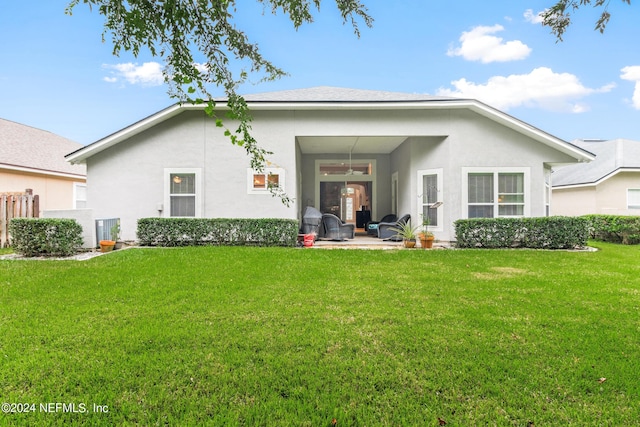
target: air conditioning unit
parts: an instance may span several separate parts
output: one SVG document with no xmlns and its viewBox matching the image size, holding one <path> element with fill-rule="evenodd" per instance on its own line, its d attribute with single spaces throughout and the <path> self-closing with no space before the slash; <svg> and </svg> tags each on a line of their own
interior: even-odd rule
<svg viewBox="0 0 640 427">
<path fill-rule="evenodd" d="M 105 219 L 95 219 L 96 227 L 96 242 L 100 242 L 102 240 L 116 240 L 116 234 L 112 234 L 112 230 L 115 226 L 119 228 L 120 218 L 107 218 Z"/>
</svg>

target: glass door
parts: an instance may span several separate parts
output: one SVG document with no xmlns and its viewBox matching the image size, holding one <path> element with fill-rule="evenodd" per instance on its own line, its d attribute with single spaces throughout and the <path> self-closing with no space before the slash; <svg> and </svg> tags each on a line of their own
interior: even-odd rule
<svg viewBox="0 0 640 427">
<path fill-rule="evenodd" d="M 344 182 L 320 182 L 320 211 L 323 213 L 330 213 L 342 218 L 342 210 L 343 206 L 342 197 L 346 183 Z"/>
<path fill-rule="evenodd" d="M 372 198 L 372 183 L 369 181 L 334 181 L 326 182 L 320 181 L 320 211 L 324 213 L 331 213 L 339 217 L 342 221 L 355 224 L 358 217 L 370 217 L 370 209 Z"/>
<path fill-rule="evenodd" d="M 418 183 L 419 197 L 418 212 L 420 216 L 419 221 L 428 220 L 429 224 L 429 230 L 434 231 L 442 231 L 444 215 L 443 200 L 443 169 L 418 170 Z"/>
</svg>

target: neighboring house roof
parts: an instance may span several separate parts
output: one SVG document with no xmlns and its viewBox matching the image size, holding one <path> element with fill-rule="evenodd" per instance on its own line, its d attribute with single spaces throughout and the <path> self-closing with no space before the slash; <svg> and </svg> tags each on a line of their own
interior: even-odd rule
<svg viewBox="0 0 640 427">
<path fill-rule="evenodd" d="M 86 166 L 69 164 L 64 157 L 67 153 L 80 149 L 82 145 L 47 131 L 42 130 L 0 118 L 0 169 L 4 169 L 68 177 L 86 177 Z"/>
<path fill-rule="evenodd" d="M 552 182 L 554 188 L 561 187 L 595 185 L 609 178 L 622 171 L 636 170 L 640 172 L 640 142 L 626 139 L 615 139 L 613 140 L 579 140 L 572 142 L 576 145 L 595 154 L 596 158 L 593 162 L 586 164 L 576 164 L 560 168 L 554 171 Z"/>
<path fill-rule="evenodd" d="M 570 143 L 556 137 L 476 100 L 445 97 L 438 97 L 427 95 L 329 87 L 316 87 L 307 89 L 289 90 L 243 96 L 251 110 L 284 110 L 288 109 L 305 110 L 358 109 L 423 109 L 443 110 L 454 109 L 468 109 L 562 152 L 579 161 L 590 161 L 594 158 L 592 154 Z M 82 163 L 89 157 L 102 151 L 186 110 L 204 109 L 203 105 L 175 104 L 126 128 L 67 155 L 67 160 L 72 163 Z M 224 110 L 226 98 L 216 99 L 216 108 Z"/>
</svg>

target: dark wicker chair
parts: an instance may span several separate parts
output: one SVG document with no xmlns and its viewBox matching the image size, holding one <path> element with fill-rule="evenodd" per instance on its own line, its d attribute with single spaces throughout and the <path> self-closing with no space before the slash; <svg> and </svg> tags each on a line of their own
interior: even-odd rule
<svg viewBox="0 0 640 427">
<path fill-rule="evenodd" d="M 375 236 L 377 236 L 378 232 L 377 233 L 378 224 L 385 222 L 396 222 L 398 217 L 394 214 L 389 214 L 385 216 L 379 221 L 370 221 L 366 223 L 366 228 L 367 234 Z"/>
<path fill-rule="evenodd" d="M 341 241 L 347 239 L 355 239 L 355 224 L 343 223 L 336 215 L 326 213 L 322 215 L 322 223 L 319 237 L 331 240 L 336 240 Z"/>
<path fill-rule="evenodd" d="M 397 241 L 403 240 L 397 236 L 397 231 L 393 229 L 410 222 L 410 215 L 406 214 L 395 222 L 380 222 L 378 225 L 378 238 L 386 240 Z"/>
</svg>

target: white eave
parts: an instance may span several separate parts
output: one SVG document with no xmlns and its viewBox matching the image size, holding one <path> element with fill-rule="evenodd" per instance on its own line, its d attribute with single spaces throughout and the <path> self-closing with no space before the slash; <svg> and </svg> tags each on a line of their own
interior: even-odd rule
<svg viewBox="0 0 640 427">
<path fill-rule="evenodd" d="M 0 169 L 13 171 L 47 176 L 71 179 L 81 181 L 86 181 L 86 176 L 84 175 L 41 169 L 22 166 L 0 163 Z"/>
<path fill-rule="evenodd" d="M 392 101 L 319 101 L 278 102 L 264 101 L 247 101 L 250 110 L 258 111 L 279 110 L 387 110 L 391 109 L 404 110 L 416 109 L 427 110 L 467 109 L 490 119 L 504 126 L 564 153 L 580 162 L 590 162 L 596 158 L 593 154 L 574 145 L 562 140 L 511 116 L 478 101 L 470 99 L 452 99 L 438 100 Z M 204 110 L 204 105 L 176 104 L 127 127 L 117 132 L 65 156 L 71 164 L 84 163 L 87 158 L 121 142 L 187 110 Z M 215 108 L 219 110 L 226 110 L 226 103 L 218 102 Z"/>
<path fill-rule="evenodd" d="M 181 113 L 185 108 L 190 109 L 202 109 L 202 106 L 181 105 L 175 104 L 157 113 L 139 121 L 108 136 L 84 147 L 71 153 L 66 155 L 65 159 L 72 164 L 76 164 L 85 163 L 86 159 L 125 140 L 146 130 L 149 129 L 162 122 Z"/>
</svg>

